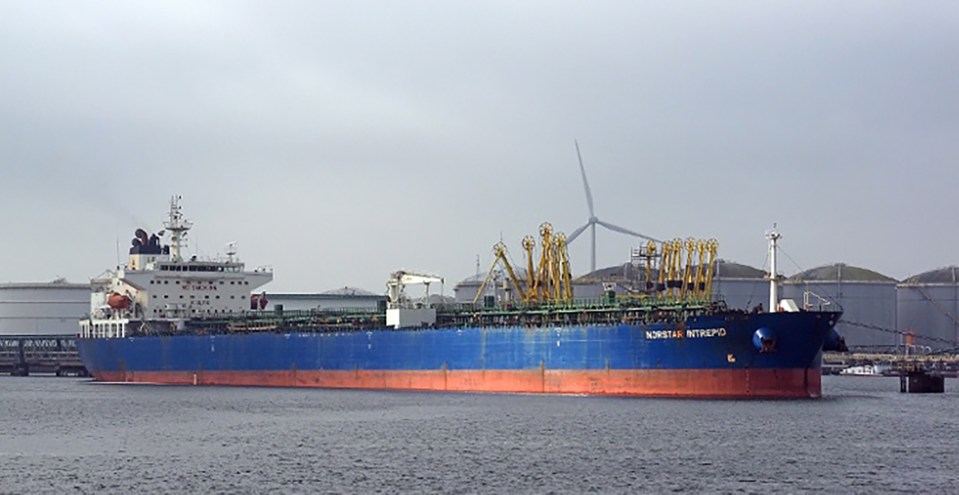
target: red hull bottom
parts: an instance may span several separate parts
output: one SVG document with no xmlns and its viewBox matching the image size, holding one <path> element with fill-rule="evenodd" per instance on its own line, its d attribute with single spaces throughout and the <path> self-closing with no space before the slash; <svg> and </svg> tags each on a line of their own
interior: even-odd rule
<svg viewBox="0 0 959 495">
<path fill-rule="evenodd" d="M 566 394 L 706 398 L 821 398 L 821 374 L 819 369 L 699 370 L 507 370 L 333 371 L 207 371 L 185 372 L 147 371 L 94 372 L 95 380 L 111 382 L 133 382 L 190 385 L 297 387 L 466 392 Z"/>
</svg>

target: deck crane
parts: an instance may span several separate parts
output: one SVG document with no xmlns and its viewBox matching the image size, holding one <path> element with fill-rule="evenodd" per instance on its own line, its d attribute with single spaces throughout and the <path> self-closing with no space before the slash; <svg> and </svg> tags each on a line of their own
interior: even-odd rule
<svg viewBox="0 0 959 495">
<path fill-rule="evenodd" d="M 655 241 L 648 241 L 646 246 L 645 255 L 645 292 L 650 293 L 656 291 L 656 286 L 652 280 L 653 261 L 657 255 L 657 247 Z"/>
<path fill-rule="evenodd" d="M 682 277 L 681 298 L 685 299 L 689 296 L 694 293 L 693 263 L 697 244 L 695 239 L 690 237 L 686 239 L 685 243 L 686 253 L 686 263 Z"/>
<path fill-rule="evenodd" d="M 438 282 L 443 285 L 443 278 L 430 274 L 402 271 L 392 273 L 387 283 L 388 295 L 388 304 L 386 312 L 386 324 L 395 328 L 419 327 L 433 325 L 436 321 L 436 309 L 429 302 L 429 284 Z M 425 304 L 414 306 L 404 293 L 405 286 L 412 284 L 422 284 L 426 286 Z"/>
<path fill-rule="evenodd" d="M 560 299 L 564 301 L 570 301 L 573 299 L 572 276 L 567 248 L 567 237 L 561 232 L 556 234 L 555 240 L 558 257 L 558 261 L 560 272 Z"/>
<path fill-rule="evenodd" d="M 705 285 L 704 292 L 707 297 L 712 297 L 712 283 L 714 276 L 714 270 L 716 261 L 716 257 L 718 249 L 718 241 L 715 239 L 711 239 L 707 241 L 708 258 L 707 269 L 705 277 Z"/>
<path fill-rule="evenodd" d="M 526 292 L 523 299 L 530 299 L 534 297 L 534 292 L 536 272 L 534 268 L 534 251 L 536 244 L 534 237 L 530 235 L 526 235 L 522 241 L 522 246 L 525 252 L 527 263 L 527 271 Z"/>
<path fill-rule="evenodd" d="M 696 298 L 703 299 L 707 299 L 710 297 L 705 292 L 705 276 L 704 267 L 706 260 L 708 242 L 701 239 L 697 241 L 696 250 L 698 257 L 698 262 L 695 268 L 693 294 Z"/>
<path fill-rule="evenodd" d="M 485 278 L 474 297 L 473 304 L 475 304 L 483 294 L 486 286 L 490 280 L 498 263 L 502 262 L 506 270 L 515 292 L 522 301 L 527 301 L 527 296 L 522 285 L 515 273 L 508 258 L 508 252 L 506 246 L 503 242 L 497 242 L 493 247 L 494 259 Z"/>
<path fill-rule="evenodd" d="M 663 297 L 669 299 L 679 296 L 679 290 L 681 286 L 682 256 L 682 242 L 679 238 L 663 242 L 663 257 L 660 274 L 660 282 L 664 288 Z"/>
<path fill-rule="evenodd" d="M 426 302 L 429 306 L 429 287 L 431 283 L 444 283 L 444 279 L 436 275 L 403 271 L 402 270 L 392 273 L 387 283 L 388 293 L 388 308 L 398 308 L 408 304 L 410 302 L 404 291 L 406 285 L 419 284 L 425 285 L 426 289 Z"/>
<path fill-rule="evenodd" d="M 554 275 L 555 261 L 553 247 L 553 227 L 547 221 L 540 225 L 539 231 L 541 238 L 541 256 L 537 269 L 533 287 L 531 291 L 531 295 L 534 300 L 548 300 L 553 298 L 556 279 Z"/>
<path fill-rule="evenodd" d="M 667 280 L 669 268 L 671 266 L 672 252 L 672 243 L 667 241 L 662 243 L 662 252 L 659 269 L 658 278 L 656 289 L 659 298 L 664 298 L 667 292 Z"/>
<path fill-rule="evenodd" d="M 532 301 L 568 301 L 573 299 L 572 283 L 567 250 L 567 239 L 564 233 L 555 231 L 551 223 L 545 222 L 540 225 L 541 246 L 542 250 L 532 287 L 528 292 L 528 299 Z M 532 267 L 532 248 L 527 248 L 528 265 Z"/>
<path fill-rule="evenodd" d="M 681 296 L 682 282 L 683 246 L 683 242 L 680 238 L 672 239 L 673 251 L 673 265 L 671 269 L 671 286 L 674 288 L 670 290 L 671 297 L 677 298 Z"/>
</svg>

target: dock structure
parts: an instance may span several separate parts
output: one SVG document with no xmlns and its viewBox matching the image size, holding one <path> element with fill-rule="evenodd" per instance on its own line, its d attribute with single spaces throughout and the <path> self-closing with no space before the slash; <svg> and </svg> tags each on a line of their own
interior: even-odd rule
<svg viewBox="0 0 959 495">
<path fill-rule="evenodd" d="M 901 364 L 899 369 L 900 383 L 900 393 L 944 393 L 944 376 L 941 374 L 933 374 L 928 372 L 923 366 L 918 363 L 912 363 L 906 362 Z"/>
<path fill-rule="evenodd" d="M 959 352 L 946 352 L 922 354 L 882 353 L 852 352 L 824 352 L 823 357 L 823 364 L 833 366 L 851 366 L 864 364 L 879 363 L 893 364 L 916 363 L 926 364 L 931 367 L 954 367 L 959 366 Z"/>
<path fill-rule="evenodd" d="M 830 352 L 823 354 L 823 362 L 822 369 L 825 374 L 835 374 L 848 367 L 867 365 L 886 365 L 887 369 L 883 374 L 900 377 L 900 393 L 944 393 L 945 377 L 959 377 L 959 352 L 942 352 L 922 354 L 876 353 L 844 353 Z"/>
<path fill-rule="evenodd" d="M 76 344 L 76 335 L 7 335 L 0 337 L 0 373 L 16 376 L 28 376 L 32 373 L 48 373 L 60 376 L 89 376 L 80 359 Z"/>
</svg>

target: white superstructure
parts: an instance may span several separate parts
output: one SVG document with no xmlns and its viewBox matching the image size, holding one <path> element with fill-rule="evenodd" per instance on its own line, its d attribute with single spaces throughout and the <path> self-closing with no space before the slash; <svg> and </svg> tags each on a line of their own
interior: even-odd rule
<svg viewBox="0 0 959 495">
<path fill-rule="evenodd" d="M 90 317 L 81 321 L 80 337 L 124 337 L 136 331 L 172 331 L 179 327 L 183 321 L 198 318 L 219 318 L 239 315 L 251 311 L 251 292 L 272 280 L 272 269 L 265 267 L 245 272 L 245 265 L 235 257 L 236 251 L 231 243 L 227 259 L 213 260 L 198 260 L 196 256 L 186 258 L 182 252 L 191 223 L 183 217 L 178 197 L 173 197 L 170 204 L 169 219 L 163 223 L 170 234 L 170 244 L 161 246 L 163 231 L 149 236 L 143 229 L 138 229 L 132 242 L 128 262 L 106 278 L 93 281 Z"/>
</svg>

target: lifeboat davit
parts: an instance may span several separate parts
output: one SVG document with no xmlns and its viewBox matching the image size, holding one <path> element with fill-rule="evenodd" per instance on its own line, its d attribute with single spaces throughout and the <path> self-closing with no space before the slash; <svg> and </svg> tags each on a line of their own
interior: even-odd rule
<svg viewBox="0 0 959 495">
<path fill-rule="evenodd" d="M 111 308 L 116 309 L 125 309 L 129 308 L 132 301 L 128 296 L 114 292 L 108 296 L 107 303 Z"/>
</svg>

